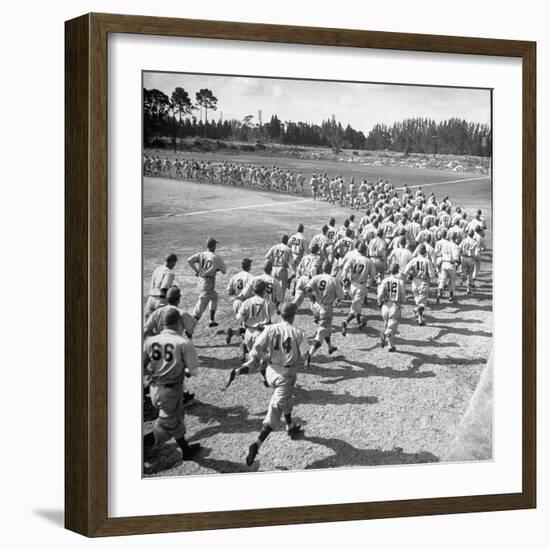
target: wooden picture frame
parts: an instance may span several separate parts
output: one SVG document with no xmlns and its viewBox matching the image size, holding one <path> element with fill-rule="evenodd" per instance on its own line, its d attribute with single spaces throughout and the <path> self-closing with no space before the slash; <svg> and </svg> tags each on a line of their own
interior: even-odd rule
<svg viewBox="0 0 550 550">
<path fill-rule="evenodd" d="M 65 173 L 66 299 L 65 430 L 65 527 L 87 536 L 100 536 L 338 521 L 533 508 L 536 504 L 536 273 L 534 267 L 536 259 L 536 46 L 534 42 L 258 24 L 103 14 L 88 14 L 66 22 Z M 522 491 L 518 493 L 312 506 L 116 518 L 108 517 L 108 489 L 107 340 L 108 244 L 107 125 L 107 38 L 109 33 L 210 38 L 232 40 L 357 47 L 397 50 L 513 57 L 521 59 L 523 69 L 523 178 L 522 182 L 523 210 L 523 357 L 522 372 L 523 476 Z"/>
</svg>

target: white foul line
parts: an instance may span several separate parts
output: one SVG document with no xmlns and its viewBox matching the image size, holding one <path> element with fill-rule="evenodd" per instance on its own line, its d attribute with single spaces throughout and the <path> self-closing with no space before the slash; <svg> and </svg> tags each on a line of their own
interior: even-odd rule
<svg viewBox="0 0 550 550">
<path fill-rule="evenodd" d="M 424 184 L 416 185 L 417 184 L 407 186 L 410 188 L 414 188 L 419 186 L 423 188 L 424 187 L 446 184 L 457 183 L 463 182 L 476 181 L 490 178 L 490 176 L 481 176 L 483 177 L 463 178 L 465 179 L 451 180 Z M 397 187 L 396 189 L 404 189 L 405 186 L 401 187 Z"/>
<path fill-rule="evenodd" d="M 281 206 L 289 204 L 294 204 L 299 203 L 310 202 L 314 199 L 303 199 L 299 200 L 287 201 L 274 202 L 259 204 L 241 206 L 207 210 L 190 212 L 186 213 L 179 214 L 175 214 L 169 217 L 179 217 L 221 212 L 253 208 L 273 207 L 277 206 Z M 165 215 L 158 217 L 167 217 Z"/>
</svg>

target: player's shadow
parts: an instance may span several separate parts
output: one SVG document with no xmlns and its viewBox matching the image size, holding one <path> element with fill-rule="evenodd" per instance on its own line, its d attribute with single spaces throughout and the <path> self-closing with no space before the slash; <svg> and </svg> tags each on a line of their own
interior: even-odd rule
<svg viewBox="0 0 550 550">
<path fill-rule="evenodd" d="M 344 405 L 348 404 L 353 405 L 368 405 L 378 403 L 378 398 L 375 396 L 355 396 L 348 393 L 339 394 L 320 389 L 306 389 L 300 386 L 295 386 L 294 395 L 298 404 L 340 405 Z"/>
<path fill-rule="evenodd" d="M 439 334 L 432 338 L 416 340 L 410 339 L 401 339 L 400 337 L 396 337 L 396 345 L 399 346 L 399 350 L 401 350 L 401 346 L 412 346 L 418 348 L 426 347 L 433 348 L 456 348 L 460 347 L 460 344 L 453 342 L 440 342 L 435 340 L 441 336 Z M 447 331 L 450 334 L 456 333 L 455 329 Z"/>
<path fill-rule="evenodd" d="M 481 324 L 485 321 L 478 319 L 470 319 L 459 317 L 455 317 L 454 313 L 461 311 L 457 309 L 453 314 L 453 316 L 448 318 L 438 318 L 425 315 L 427 323 L 427 328 L 433 327 L 432 323 L 443 324 L 452 324 L 454 325 L 462 323 L 469 324 Z"/>
<path fill-rule="evenodd" d="M 454 308 L 462 313 L 470 311 L 478 311 L 493 312 L 493 306 L 489 305 L 471 304 L 461 303 L 460 300 L 456 300 L 451 303 L 447 303 L 443 302 L 439 305 L 432 305 L 432 311 L 435 312 L 440 311 L 446 313 L 453 313 L 449 311 L 448 312 L 448 308 Z"/>
<path fill-rule="evenodd" d="M 232 368 L 240 365 L 240 354 L 233 357 L 222 359 L 214 357 L 210 357 L 202 355 L 199 355 L 198 358 L 200 362 L 201 368 L 207 368 L 217 370 L 222 370 L 228 372 Z"/>
<path fill-rule="evenodd" d="M 389 367 L 379 367 L 371 363 L 355 361 L 346 359 L 346 362 L 351 365 L 363 369 L 366 377 L 376 377 L 399 378 L 413 378 L 415 379 L 430 378 L 437 376 L 431 371 L 426 371 L 418 372 L 416 368 L 400 369 L 396 369 Z"/>
<path fill-rule="evenodd" d="M 400 448 L 395 448 L 389 451 L 385 451 L 378 449 L 360 449 L 342 440 L 334 438 L 310 437 L 305 436 L 303 439 L 312 443 L 329 448 L 333 452 L 330 456 L 316 460 L 306 466 L 306 469 L 321 469 L 328 468 L 390 465 L 403 464 L 415 464 L 439 462 L 439 458 L 432 453 L 427 451 L 423 451 L 416 453 L 406 453 Z"/>
<path fill-rule="evenodd" d="M 374 377 L 399 378 L 428 378 L 436 376 L 433 372 L 429 371 L 418 372 L 416 369 L 405 369 L 401 370 L 388 367 L 379 367 L 371 363 L 365 362 L 355 361 L 342 357 L 338 359 L 348 364 L 341 364 L 330 367 L 311 365 L 309 373 L 328 379 L 319 381 L 323 384 L 333 384 L 344 381 L 361 378 Z"/>
<path fill-rule="evenodd" d="M 244 473 L 257 472 L 259 468 L 259 462 L 255 462 L 252 466 L 248 466 L 243 462 L 237 462 L 223 459 L 203 458 L 198 461 L 202 467 L 214 470 L 219 473 Z"/>
<path fill-rule="evenodd" d="M 442 357 L 441 355 L 425 354 L 420 352 L 401 350 L 403 349 L 398 349 L 399 353 L 412 357 L 410 369 L 414 371 L 427 364 L 434 365 L 438 367 L 445 366 L 458 366 L 456 367 L 464 366 L 477 365 L 481 363 L 485 363 L 486 359 L 475 358 L 449 357 Z"/>
<path fill-rule="evenodd" d="M 431 328 L 439 329 L 439 333 L 435 336 L 434 336 L 430 342 L 434 345 L 438 345 L 433 341 L 439 339 L 447 335 L 459 335 L 466 336 L 487 337 L 491 337 L 493 336 L 492 332 L 485 331 L 481 330 L 471 330 L 463 328 L 453 327 L 449 328 L 445 326 L 441 326 L 435 323 L 431 325 L 430 324 Z"/>
</svg>

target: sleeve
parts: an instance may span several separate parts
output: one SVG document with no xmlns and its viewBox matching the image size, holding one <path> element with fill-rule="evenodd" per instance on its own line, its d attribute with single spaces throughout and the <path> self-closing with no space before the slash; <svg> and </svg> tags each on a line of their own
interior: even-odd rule
<svg viewBox="0 0 550 550">
<path fill-rule="evenodd" d="M 335 279 L 335 285 L 336 295 L 339 300 L 343 300 L 344 298 L 344 294 L 340 281 L 337 279 Z"/>
<path fill-rule="evenodd" d="M 298 348 L 300 355 L 301 356 L 303 356 L 308 352 L 309 348 L 309 344 L 305 335 L 305 334 L 302 330 L 298 330 L 298 336 L 297 340 Z"/>
<path fill-rule="evenodd" d="M 225 274 L 227 269 L 224 261 L 221 257 L 217 256 L 217 269 L 223 274 Z"/>
<path fill-rule="evenodd" d="M 282 303 L 283 298 L 282 291 L 282 287 L 280 283 L 277 279 L 274 280 L 273 289 L 273 298 L 274 302 L 278 304 Z"/>
<path fill-rule="evenodd" d="M 229 281 L 229 282 L 226 288 L 227 294 L 230 295 L 230 296 L 235 294 L 235 284 L 234 286 L 235 280 L 235 276 L 233 276 Z"/>
<path fill-rule="evenodd" d="M 248 318 L 247 312 L 248 314 L 248 307 L 246 303 L 247 302 L 243 302 L 240 307 L 239 309 L 236 317 L 239 322 L 245 323 L 247 316 Z"/>
<path fill-rule="evenodd" d="M 155 326 L 156 322 L 156 318 L 159 310 L 155 310 L 154 312 L 149 315 L 145 323 L 144 328 L 144 335 L 147 336 L 152 335 L 153 327 Z"/>
<path fill-rule="evenodd" d="M 269 342 L 269 338 L 270 330 L 263 330 L 257 338 L 249 355 L 250 359 L 252 359 L 256 365 L 258 364 L 261 359 L 265 358 L 268 347 Z"/>
<path fill-rule="evenodd" d="M 266 254 L 265 253 L 264 259 L 268 260 L 272 260 L 273 258 L 273 247 L 271 247 Z"/>
<path fill-rule="evenodd" d="M 186 312 L 180 312 L 184 329 L 190 336 L 192 336 L 196 325 L 197 321 L 193 316 Z"/>
<path fill-rule="evenodd" d="M 434 278 L 435 276 L 435 271 L 434 266 L 431 260 L 428 260 L 428 273 L 430 278 Z"/>
<path fill-rule="evenodd" d="M 414 265 L 414 259 L 410 259 L 405 268 L 404 273 L 407 277 L 412 269 L 413 269 Z"/>
<path fill-rule="evenodd" d="M 344 259 L 344 263 L 342 271 L 342 275 L 343 279 L 348 279 L 349 277 L 349 273 L 352 269 L 352 263 L 353 263 L 351 259 Z"/>
<path fill-rule="evenodd" d="M 384 281 L 383 281 L 378 285 L 377 292 L 377 298 L 379 303 L 382 303 L 386 301 L 386 291 Z"/>
<path fill-rule="evenodd" d="M 198 370 L 199 364 L 198 358 L 194 344 L 190 341 L 186 341 L 181 347 L 182 354 L 182 358 L 184 362 L 187 371 L 190 376 L 196 375 Z"/>
<path fill-rule="evenodd" d="M 191 256 L 187 259 L 188 264 L 192 265 L 196 264 L 199 260 L 200 253 L 196 253 Z"/>
</svg>

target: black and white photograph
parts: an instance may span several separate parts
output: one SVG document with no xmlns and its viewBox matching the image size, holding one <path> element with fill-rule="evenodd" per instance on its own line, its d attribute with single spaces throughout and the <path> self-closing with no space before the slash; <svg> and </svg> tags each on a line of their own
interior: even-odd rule
<svg viewBox="0 0 550 550">
<path fill-rule="evenodd" d="M 492 89 L 278 78 L 250 76 L 143 71 L 142 76 L 142 131 L 143 477 L 156 477 L 245 473 L 482 461 L 493 460 L 493 379 L 491 353 L 493 345 L 492 168 Z"/>
</svg>

